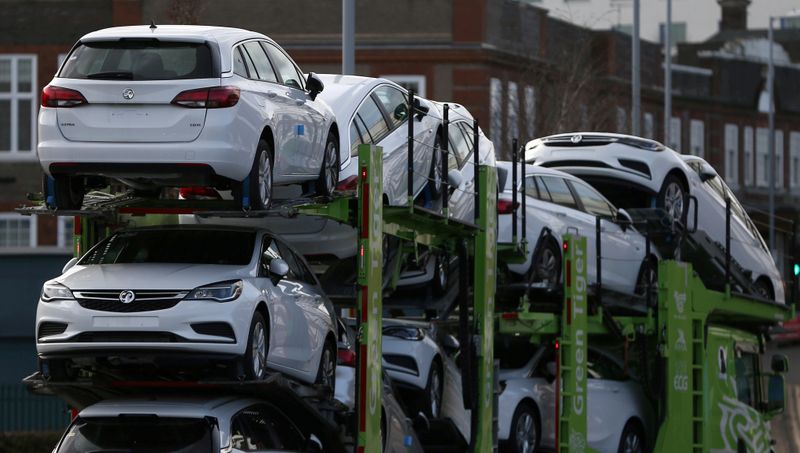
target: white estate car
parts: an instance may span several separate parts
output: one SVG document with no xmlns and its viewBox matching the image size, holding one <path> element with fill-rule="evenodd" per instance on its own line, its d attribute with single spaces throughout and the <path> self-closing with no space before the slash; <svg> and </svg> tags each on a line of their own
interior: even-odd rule
<svg viewBox="0 0 800 453">
<path fill-rule="evenodd" d="M 534 354 L 522 352 L 500 356 L 501 366 L 499 377 L 501 391 L 498 406 L 498 439 L 511 453 L 532 453 L 539 447 L 553 448 L 555 441 L 556 406 L 554 349 L 548 345 L 535 349 L 526 339 L 524 347 L 529 351 L 534 348 Z M 588 447 L 603 453 L 644 453 L 654 442 L 654 416 L 653 411 L 640 385 L 625 374 L 622 365 L 612 356 L 590 347 L 587 364 L 587 397 Z"/>
<path fill-rule="evenodd" d="M 226 27 L 153 25 L 110 28 L 86 34 L 77 42 L 50 83 L 43 89 L 39 116 L 38 155 L 43 171 L 54 178 L 55 205 L 63 209 L 79 208 L 86 189 L 105 186 L 104 180 L 109 177 L 146 192 L 162 186 L 212 186 L 230 189 L 253 208 L 264 208 L 270 204 L 273 184 L 278 185 L 316 181 L 318 192 L 330 194 L 338 180 L 339 132 L 331 109 L 317 97 L 324 85 L 313 73 L 306 77 L 282 48 L 263 34 Z"/>
<path fill-rule="evenodd" d="M 731 197 L 734 214 L 732 223 L 731 256 L 745 270 L 751 272 L 755 288 L 761 296 L 781 303 L 785 301 L 783 282 L 771 256 L 760 235 L 732 193 L 713 169 L 706 162 L 679 153 L 655 141 L 626 135 L 589 132 L 578 132 L 551 136 L 531 141 L 526 145 L 525 160 L 538 166 L 556 168 L 584 179 L 620 208 L 649 208 L 654 205 L 663 208 L 675 218 L 692 227 L 694 215 L 688 216 L 689 210 L 688 195 L 695 196 L 698 202 L 698 228 L 705 231 L 713 240 L 725 246 L 725 222 L 723 193 Z"/>
<path fill-rule="evenodd" d="M 197 396 L 189 397 L 149 397 L 145 398 L 114 399 L 98 402 L 81 410 L 67 429 L 53 452 L 58 453 L 82 453 L 92 451 L 135 451 L 197 453 L 244 452 L 252 451 L 269 452 L 299 452 L 345 451 L 331 439 L 330 431 L 318 420 L 314 420 L 311 410 L 304 410 L 302 406 L 250 398 Z"/>
<path fill-rule="evenodd" d="M 601 243 L 601 256 L 603 265 L 602 280 L 603 288 L 631 294 L 639 294 L 645 291 L 648 279 L 655 279 L 657 256 L 653 245 L 650 257 L 646 256 L 646 238 L 629 224 L 630 219 L 593 188 L 578 178 L 563 172 L 539 166 L 525 165 L 524 176 L 522 166 L 518 164 L 518 190 L 521 190 L 521 180 L 525 178 L 525 194 L 518 193 L 517 202 L 527 210 L 526 227 L 526 238 L 528 242 L 527 258 L 524 263 L 508 265 L 510 272 L 522 277 L 528 282 L 552 286 L 561 282 L 562 237 L 570 231 L 576 231 L 586 237 L 588 260 L 587 274 L 590 284 L 596 283 L 596 218 L 602 218 Z M 498 242 L 511 242 L 514 227 L 512 213 L 520 206 L 512 206 L 512 162 L 498 162 Z M 517 237 L 522 238 L 521 212 L 518 212 Z"/>
<path fill-rule="evenodd" d="M 263 379 L 269 367 L 306 382 L 334 386 L 336 355 L 335 312 L 301 256 L 285 243 L 265 231 L 232 227 L 168 226 L 120 230 L 90 249 L 82 258 L 68 262 L 62 275 L 45 283 L 39 300 L 36 319 L 37 351 L 55 373 L 66 373 L 74 358 L 115 356 L 126 357 L 152 356 L 209 357 L 238 361 L 248 379 Z"/>
</svg>

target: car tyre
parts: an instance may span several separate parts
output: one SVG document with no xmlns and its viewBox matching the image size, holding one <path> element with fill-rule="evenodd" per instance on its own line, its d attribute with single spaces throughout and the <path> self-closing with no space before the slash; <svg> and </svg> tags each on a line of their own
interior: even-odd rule
<svg viewBox="0 0 800 453">
<path fill-rule="evenodd" d="M 320 173 L 316 186 L 316 194 L 328 196 L 332 194 L 335 189 L 339 179 L 340 163 L 338 139 L 334 133 L 330 131 L 327 138 L 324 151 L 322 167 Z"/>
<path fill-rule="evenodd" d="M 246 380 L 265 380 L 267 373 L 267 357 L 269 349 L 269 328 L 263 316 L 260 312 L 255 312 L 251 322 L 244 361 L 244 371 Z"/>
<path fill-rule="evenodd" d="M 255 153 L 254 160 L 249 175 L 249 185 L 247 192 L 249 195 L 249 207 L 257 210 L 266 209 L 270 206 L 272 200 L 274 155 L 273 150 L 269 143 L 265 139 L 260 139 Z M 242 194 L 245 192 L 244 181 L 234 187 L 234 197 L 238 205 L 243 206 Z"/>
<path fill-rule="evenodd" d="M 529 273 L 529 281 L 533 283 L 544 282 L 550 287 L 556 287 L 560 281 L 561 265 L 561 256 L 560 249 L 552 239 L 546 239 L 542 246 L 537 249 L 533 257 Z"/>
<path fill-rule="evenodd" d="M 441 296 L 447 292 L 450 281 L 450 257 L 444 252 L 435 254 L 435 261 L 433 287 L 434 295 Z"/>
<path fill-rule="evenodd" d="M 336 365 L 337 357 L 335 345 L 330 341 L 327 340 L 321 355 L 318 371 L 315 383 L 321 386 L 332 396 L 335 390 L 336 370 Z"/>
<path fill-rule="evenodd" d="M 657 207 L 664 209 L 671 215 L 674 221 L 679 221 L 685 223 L 686 215 L 688 208 L 688 192 L 684 183 L 675 174 L 671 174 L 666 177 L 658 194 L 657 199 Z"/>
<path fill-rule="evenodd" d="M 430 419 L 438 419 L 441 415 L 441 410 L 443 394 L 443 371 L 441 363 L 437 360 L 434 360 L 431 365 L 426 386 L 422 399 L 424 412 Z"/>
<path fill-rule="evenodd" d="M 643 261 L 636 281 L 635 294 L 640 295 L 645 295 L 648 287 L 648 283 L 650 283 L 652 288 L 655 288 L 658 282 L 658 275 L 657 263 L 654 257 Z"/>
<path fill-rule="evenodd" d="M 56 175 L 54 178 L 54 195 L 56 207 L 62 210 L 77 210 L 81 209 L 85 193 L 84 177 L 65 175 Z"/>
<path fill-rule="evenodd" d="M 432 199 L 437 201 L 441 199 L 444 186 L 444 180 L 445 176 L 442 173 L 442 160 L 446 158 L 445 154 L 441 148 L 441 143 L 440 132 L 437 132 L 434 143 L 431 164 L 431 168 L 429 174 L 429 188 Z"/>
<path fill-rule="evenodd" d="M 645 450 L 645 443 L 644 434 L 640 424 L 636 420 L 629 420 L 626 424 L 621 435 L 618 449 L 618 453 L 643 453 Z"/>
<path fill-rule="evenodd" d="M 533 453 L 538 449 L 540 441 L 540 435 L 541 423 L 538 411 L 534 405 L 528 402 L 522 402 L 515 410 L 512 420 L 509 437 L 504 446 L 504 452 L 509 453 Z"/>
<path fill-rule="evenodd" d="M 755 293 L 755 295 L 763 298 L 767 300 L 775 300 L 774 292 L 771 285 L 766 278 L 758 278 L 753 285 L 753 289 Z"/>
</svg>

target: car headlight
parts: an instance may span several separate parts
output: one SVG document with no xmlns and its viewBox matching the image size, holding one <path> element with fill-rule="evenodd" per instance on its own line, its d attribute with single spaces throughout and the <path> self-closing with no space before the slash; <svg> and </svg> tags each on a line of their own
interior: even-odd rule
<svg viewBox="0 0 800 453">
<path fill-rule="evenodd" d="M 383 328 L 383 335 L 390 336 L 406 340 L 415 341 L 421 341 L 424 337 L 424 332 L 420 329 L 415 327 L 407 326 L 390 326 Z"/>
<path fill-rule="evenodd" d="M 220 282 L 196 288 L 189 293 L 185 298 L 189 300 L 208 300 L 220 302 L 227 302 L 232 301 L 238 298 L 242 292 L 243 284 L 240 279 L 235 281 L 228 281 Z"/>
<path fill-rule="evenodd" d="M 48 302 L 60 300 L 69 300 L 74 299 L 72 292 L 65 286 L 55 282 L 48 282 L 43 285 L 41 296 L 41 301 Z"/>
</svg>

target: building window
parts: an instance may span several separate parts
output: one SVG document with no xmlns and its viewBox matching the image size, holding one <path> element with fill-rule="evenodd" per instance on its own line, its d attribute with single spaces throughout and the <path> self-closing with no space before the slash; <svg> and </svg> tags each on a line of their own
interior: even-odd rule
<svg viewBox="0 0 800 453">
<path fill-rule="evenodd" d="M 17 248 L 24 248 L 35 247 L 37 243 L 36 232 L 36 220 L 35 216 L 26 217 L 15 213 L 0 213 L 0 249 Z"/>
<path fill-rule="evenodd" d="M 744 154 L 744 184 L 747 186 L 753 186 L 754 168 L 754 133 L 752 127 L 748 126 L 744 128 L 744 142 L 743 146 Z"/>
<path fill-rule="evenodd" d="M 677 117 L 672 117 L 670 120 L 670 136 L 668 140 L 668 146 L 676 151 L 681 152 L 681 119 Z"/>
<path fill-rule="evenodd" d="M 690 152 L 694 155 L 703 158 L 705 145 L 704 138 L 704 122 L 701 120 L 693 120 L 690 121 Z"/>
<path fill-rule="evenodd" d="M 789 140 L 790 154 L 790 187 L 793 189 L 800 187 L 800 132 L 790 132 Z"/>
<path fill-rule="evenodd" d="M 23 159 L 30 159 L 34 158 L 36 124 L 37 102 L 38 98 L 36 74 L 37 68 L 35 55 L 0 55 L 0 158 Z"/>
<path fill-rule="evenodd" d="M 739 153 L 738 126 L 733 124 L 725 124 L 725 178 L 729 185 L 735 188 L 738 184 L 738 167 Z"/>
<path fill-rule="evenodd" d="M 654 117 L 652 113 L 644 113 L 643 130 L 644 137 L 650 139 L 654 139 Z"/>
<path fill-rule="evenodd" d="M 417 95 L 421 97 L 426 97 L 426 77 L 423 75 L 409 75 L 381 75 L 380 77 L 390 80 L 394 82 L 408 90 L 413 91 Z"/>
<path fill-rule="evenodd" d="M 73 249 L 74 223 L 74 217 L 58 217 L 58 225 L 57 232 L 58 236 L 57 241 L 57 246 L 60 248 Z"/>
<path fill-rule="evenodd" d="M 531 140 L 535 138 L 536 114 L 536 103 L 535 90 L 533 86 L 526 86 L 524 92 L 524 111 L 525 115 L 526 135 L 525 140 Z"/>
<path fill-rule="evenodd" d="M 633 27 L 631 24 L 620 24 L 612 26 L 612 29 L 628 35 L 632 35 Z"/>
<path fill-rule="evenodd" d="M 671 34 L 670 38 L 672 46 L 686 41 L 687 26 L 685 22 L 672 22 L 671 27 Z M 659 42 L 663 44 L 665 41 L 665 35 L 666 23 L 659 23 Z"/>
<path fill-rule="evenodd" d="M 768 187 L 769 169 L 769 160 L 768 139 L 769 131 L 765 128 L 757 128 L 756 133 L 756 186 L 761 187 Z"/>
<path fill-rule="evenodd" d="M 618 133 L 627 133 L 627 113 L 625 108 L 621 107 L 616 107 L 616 125 Z"/>
<path fill-rule="evenodd" d="M 507 110 L 507 137 L 506 137 L 508 146 L 511 145 L 513 139 L 519 139 L 519 106 L 518 87 L 516 82 L 510 81 L 508 83 Z"/>
<path fill-rule="evenodd" d="M 776 184 L 775 186 L 777 191 L 782 191 L 784 187 L 784 136 L 782 130 L 775 130 L 775 172 Z"/>
<path fill-rule="evenodd" d="M 500 79 L 494 78 L 490 78 L 490 137 L 493 141 L 496 149 L 500 149 L 502 137 L 502 115 L 503 85 Z"/>
</svg>

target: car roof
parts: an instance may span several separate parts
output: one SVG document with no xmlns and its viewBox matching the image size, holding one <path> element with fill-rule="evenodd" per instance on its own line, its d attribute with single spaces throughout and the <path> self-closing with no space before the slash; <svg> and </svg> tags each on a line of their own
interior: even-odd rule
<svg viewBox="0 0 800 453">
<path fill-rule="evenodd" d="M 525 164 L 525 175 L 536 175 L 555 176 L 560 177 L 574 181 L 579 181 L 584 182 L 580 178 L 565 172 L 551 168 L 529 164 Z M 499 186 L 505 190 L 510 189 L 510 184 L 512 177 L 512 167 L 513 163 L 508 161 L 497 161 L 498 177 Z"/>
<path fill-rule="evenodd" d="M 111 27 L 91 32 L 82 37 L 80 41 L 95 40 L 105 40 L 123 37 L 142 38 L 181 39 L 204 41 L 214 41 L 221 45 L 232 45 L 242 40 L 255 38 L 270 39 L 261 33 L 238 28 L 211 26 L 187 25 L 156 25 L 156 29 L 149 25 Z"/>
<path fill-rule="evenodd" d="M 82 417 L 113 417 L 122 414 L 156 414 L 161 417 L 203 417 L 207 415 L 235 412 L 242 408 L 259 402 L 259 400 L 248 398 L 208 396 L 193 396 L 191 397 L 138 397 L 115 399 L 101 401 L 85 408 L 78 415 Z"/>
<path fill-rule="evenodd" d="M 319 94 L 319 98 L 326 102 L 331 108 L 339 123 L 344 124 L 349 121 L 360 104 L 370 91 L 380 85 L 390 85 L 400 90 L 405 94 L 405 89 L 393 82 L 386 79 L 347 75 L 323 74 L 318 74 L 324 85 L 323 91 Z"/>
<path fill-rule="evenodd" d="M 158 225 L 123 228 L 116 232 L 127 231 L 147 231 L 168 230 L 172 231 L 176 230 L 191 231 L 201 230 L 214 231 L 229 231 L 252 232 L 264 232 L 274 236 L 274 234 L 265 229 L 261 228 L 235 225 L 203 224 L 170 224 L 166 225 Z"/>
</svg>

